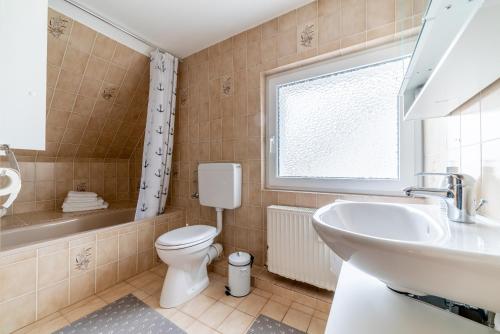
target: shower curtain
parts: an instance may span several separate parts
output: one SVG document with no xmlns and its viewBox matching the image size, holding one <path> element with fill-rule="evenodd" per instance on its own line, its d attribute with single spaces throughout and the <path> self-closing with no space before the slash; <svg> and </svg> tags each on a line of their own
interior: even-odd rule
<svg viewBox="0 0 500 334">
<path fill-rule="evenodd" d="M 173 143 L 174 135 L 175 114 L 177 75 L 178 59 L 171 55 L 156 50 L 151 53 L 150 62 L 150 80 L 148 110 L 143 150 L 142 169 L 138 201 L 135 216 L 136 220 L 155 216 L 164 212 L 167 196 L 171 171 Z"/>
</svg>

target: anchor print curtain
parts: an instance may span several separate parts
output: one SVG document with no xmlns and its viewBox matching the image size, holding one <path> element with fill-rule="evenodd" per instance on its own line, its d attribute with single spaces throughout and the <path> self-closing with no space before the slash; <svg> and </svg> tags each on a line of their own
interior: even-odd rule
<svg viewBox="0 0 500 334">
<path fill-rule="evenodd" d="M 151 53 L 150 62 L 150 83 L 147 119 L 144 142 L 140 188 L 135 218 L 136 220 L 155 216 L 164 212 L 167 196 L 171 171 L 174 132 L 177 76 L 178 59 L 171 55 L 156 50 Z"/>
</svg>

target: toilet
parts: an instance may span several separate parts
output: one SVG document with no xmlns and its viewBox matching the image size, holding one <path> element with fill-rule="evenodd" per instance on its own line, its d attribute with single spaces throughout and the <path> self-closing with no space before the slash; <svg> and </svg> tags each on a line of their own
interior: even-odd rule
<svg viewBox="0 0 500 334">
<path fill-rule="evenodd" d="M 199 200 L 201 205 L 212 207 L 216 210 L 217 220 L 216 227 L 205 225 L 192 225 L 176 229 L 163 234 L 156 240 L 155 245 L 158 255 L 162 261 L 168 265 L 168 269 L 163 286 L 160 299 L 160 306 L 164 308 L 171 308 L 183 304 L 197 295 L 207 287 L 209 283 L 207 271 L 207 266 L 223 252 L 222 245 L 214 243 L 214 239 L 222 232 L 222 214 L 224 209 L 235 209 L 241 205 L 241 195 L 242 173 L 240 164 L 230 163 L 208 163 L 198 165 L 198 184 Z"/>
</svg>

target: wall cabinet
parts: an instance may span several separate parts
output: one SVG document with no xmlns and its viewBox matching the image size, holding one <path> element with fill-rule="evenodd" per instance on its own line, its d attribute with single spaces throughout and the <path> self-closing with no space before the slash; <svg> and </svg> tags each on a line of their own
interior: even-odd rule
<svg viewBox="0 0 500 334">
<path fill-rule="evenodd" d="M 431 0 L 423 19 L 424 23 L 406 75 L 400 92 L 401 106 L 404 110 L 405 119 L 421 119 L 444 116 L 453 111 L 500 77 L 500 0 Z"/>
<path fill-rule="evenodd" d="M 0 0 L 0 140 L 0 144 L 7 144 L 16 149 L 45 150 L 45 145 L 46 91 L 47 43 L 47 15 L 48 7 L 47 0 Z"/>
</svg>

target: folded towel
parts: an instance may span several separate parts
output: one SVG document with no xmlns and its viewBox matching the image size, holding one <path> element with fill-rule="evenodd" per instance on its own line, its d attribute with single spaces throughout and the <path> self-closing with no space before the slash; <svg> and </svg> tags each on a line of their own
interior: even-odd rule
<svg viewBox="0 0 500 334">
<path fill-rule="evenodd" d="M 70 198 L 96 198 L 97 196 L 98 195 L 94 192 L 85 192 L 73 191 L 69 191 L 67 197 Z"/>
<path fill-rule="evenodd" d="M 103 200 L 101 197 L 91 198 L 80 198 L 68 197 L 64 200 L 64 204 L 75 204 L 80 205 L 78 204 L 86 205 L 98 203 L 96 204 L 102 204 Z"/>
<path fill-rule="evenodd" d="M 70 206 L 64 206 L 63 204 L 63 212 L 72 212 L 87 211 L 103 209 L 107 209 L 109 205 L 107 202 L 102 203 L 104 204 L 91 206 L 84 207 L 78 208 L 80 207 Z"/>
<path fill-rule="evenodd" d="M 85 209 L 89 207 L 93 207 L 97 206 L 104 205 L 105 202 L 103 201 L 101 202 L 97 202 L 85 204 L 79 204 L 67 203 L 63 203 L 62 208 L 70 208 L 81 209 Z"/>
</svg>

